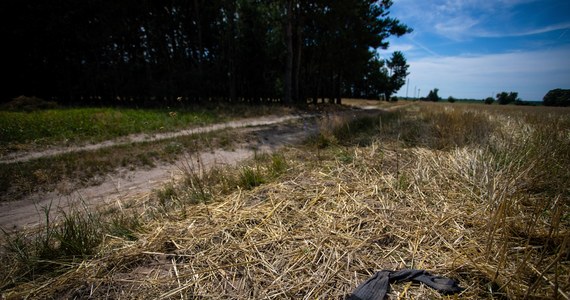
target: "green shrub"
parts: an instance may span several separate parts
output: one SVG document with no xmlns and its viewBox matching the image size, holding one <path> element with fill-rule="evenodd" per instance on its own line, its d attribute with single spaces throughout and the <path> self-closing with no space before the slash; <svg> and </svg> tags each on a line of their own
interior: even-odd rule
<svg viewBox="0 0 570 300">
<path fill-rule="evenodd" d="M 261 172 L 258 168 L 244 167 L 241 171 L 239 179 L 239 185 L 244 188 L 247 189 L 251 189 L 264 183 L 265 183 L 265 178 L 264 178 L 262 173 Z"/>
<path fill-rule="evenodd" d="M 553 89 L 548 92 L 543 98 L 543 102 L 545 106 L 570 106 L 570 89 Z"/>
</svg>

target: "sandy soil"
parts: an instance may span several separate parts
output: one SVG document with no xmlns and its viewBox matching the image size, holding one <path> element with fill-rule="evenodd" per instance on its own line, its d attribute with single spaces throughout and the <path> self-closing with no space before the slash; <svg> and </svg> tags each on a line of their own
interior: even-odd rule
<svg viewBox="0 0 570 300">
<path fill-rule="evenodd" d="M 293 145 L 301 141 L 318 130 L 318 117 L 306 115 L 278 117 L 274 116 L 248 119 L 154 136 L 131 136 L 126 139 L 70 149 L 54 149 L 47 151 L 22 155 L 13 157 L 11 161 L 24 161 L 39 157 L 50 156 L 68 152 L 101 148 L 128 142 L 165 139 L 170 137 L 194 134 L 228 128 L 251 133 L 255 138 L 247 142 L 238 142 L 233 151 L 220 149 L 180 157 L 176 162 L 169 164 L 162 164 L 152 168 L 132 170 L 122 169 L 102 180 L 102 184 L 78 189 L 68 194 L 62 194 L 58 192 L 36 193 L 20 200 L 0 203 L 0 227 L 8 231 L 14 231 L 33 227 L 46 222 L 45 211 L 49 209 L 51 218 L 57 218 L 60 212 L 69 210 L 70 207 L 76 207 L 84 205 L 88 207 L 107 205 L 120 205 L 132 198 L 149 196 L 152 191 L 171 181 L 175 181 L 183 176 L 184 165 L 188 165 L 189 161 L 199 159 L 206 170 L 214 166 L 227 165 L 234 165 L 253 156 L 257 152 L 271 152 L 288 145 Z"/>
<path fill-rule="evenodd" d="M 0 203 L 0 227 L 7 231 L 14 231 L 33 227 L 46 222 L 45 211 L 49 209 L 51 218 L 56 218 L 61 212 L 80 205 L 89 207 L 107 205 L 121 205 L 130 199 L 149 196 L 153 190 L 158 189 L 166 183 L 180 179 L 184 174 L 184 166 L 189 164 L 193 160 L 200 159 L 202 165 L 207 169 L 222 165 L 235 165 L 259 152 L 270 153 L 284 146 L 297 144 L 318 131 L 319 127 L 319 119 L 325 116 L 307 115 L 295 115 L 291 116 L 268 116 L 239 120 L 226 123 L 150 136 L 146 135 L 133 135 L 119 140 L 109 141 L 94 145 L 64 149 L 52 149 L 48 151 L 34 153 L 16 154 L 9 158 L 4 157 L 0 164 L 9 162 L 22 161 L 76 151 L 91 150 L 127 143 L 165 139 L 173 137 L 207 132 L 229 128 L 250 133 L 257 137 L 247 142 L 238 142 L 232 151 L 221 149 L 182 156 L 174 163 L 158 165 L 152 168 L 132 170 L 122 169 L 102 180 L 102 184 L 77 189 L 70 193 L 62 194 L 58 192 L 36 193 L 20 200 Z M 367 106 L 365 110 L 358 109 L 341 113 L 352 115 L 378 113 L 377 107 Z"/>
</svg>

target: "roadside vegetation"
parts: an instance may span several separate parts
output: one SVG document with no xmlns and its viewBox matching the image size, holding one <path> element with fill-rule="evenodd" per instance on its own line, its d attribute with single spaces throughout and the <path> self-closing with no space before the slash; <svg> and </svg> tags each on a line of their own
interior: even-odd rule
<svg viewBox="0 0 570 300">
<path fill-rule="evenodd" d="M 48 103 L 40 99 L 31 97 L 19 97 L 0 110 L 0 154 L 22 153 L 79 146 L 91 143 L 118 140 L 130 134 L 144 134 L 150 137 L 157 133 L 166 133 L 234 119 L 273 114 L 294 114 L 294 109 L 277 106 L 260 105 L 253 107 L 242 105 L 227 106 L 218 104 L 210 106 L 173 109 L 83 108 L 57 108 L 54 103 Z M 231 148 L 237 143 L 247 138 L 245 134 L 223 130 L 170 138 L 157 141 L 146 141 L 112 145 L 96 150 L 79 151 L 32 159 L 19 162 L 1 162 L 0 175 L 0 202 L 18 200 L 36 192 L 47 192 L 56 191 L 63 195 L 68 194 L 77 188 L 99 184 L 108 176 L 114 174 L 123 169 L 129 170 L 151 167 L 161 163 L 171 163 L 183 154 L 220 148 Z"/>
<path fill-rule="evenodd" d="M 17 151 L 34 151 L 47 149 L 51 147 L 64 147 L 81 145 L 115 139 L 132 134 L 148 134 L 163 133 L 211 124 L 224 122 L 232 119 L 263 115 L 274 113 L 282 113 L 287 110 L 282 107 L 265 105 L 253 107 L 242 105 L 229 106 L 221 105 L 210 106 L 194 106 L 173 108 L 155 109 L 109 108 L 62 108 L 36 109 L 32 111 L 26 111 L 0 110 L 0 155 L 5 155 Z"/>
<path fill-rule="evenodd" d="M 400 109 L 362 118 L 322 117 L 319 132 L 302 146 L 288 148 L 276 154 L 259 155 L 244 165 L 206 170 L 194 159 L 187 160 L 185 180 L 167 185 L 150 194 L 86 214 L 83 208 L 52 221 L 35 233 L 8 234 L 3 244 L 0 288 L 6 297 L 67 298 L 107 297 L 164 299 L 174 297 L 183 299 L 201 297 L 228 298 L 342 298 L 379 269 L 421 268 L 435 274 L 457 279 L 465 290 L 459 297 L 466 299 L 501 298 L 507 299 L 567 297 L 570 277 L 570 141 L 570 115 L 567 110 L 542 107 L 498 106 L 438 103 L 414 103 Z M 444 298 L 426 287 L 408 284 L 394 284 L 392 294 L 404 298 Z"/>
<path fill-rule="evenodd" d="M 120 145 L 102 148 L 97 150 L 72 152 L 49 157 L 39 158 L 24 162 L 4 163 L 0 169 L 0 202 L 17 200 L 37 192 L 47 192 L 56 191 L 63 195 L 69 194 L 78 188 L 100 184 L 105 178 L 122 170 L 133 170 L 143 168 L 150 168 L 163 163 L 172 163 L 185 154 L 212 150 L 218 148 L 231 149 L 239 142 L 246 139 L 247 135 L 229 130 L 220 130 L 215 132 L 195 134 L 156 141 L 143 142 Z"/>
</svg>

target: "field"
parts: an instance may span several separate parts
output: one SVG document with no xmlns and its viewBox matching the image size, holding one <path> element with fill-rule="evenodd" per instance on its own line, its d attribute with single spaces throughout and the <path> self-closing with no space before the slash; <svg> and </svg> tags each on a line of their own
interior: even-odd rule
<svg viewBox="0 0 570 300">
<path fill-rule="evenodd" d="M 185 178 L 148 194 L 93 211 L 80 207 L 35 232 L 21 232 L 8 235 L 3 243 L 0 289 L 7 299 L 29 298 L 232 299 L 342 299 L 378 270 L 411 268 L 425 269 L 434 274 L 456 279 L 465 290 L 458 296 L 463 299 L 569 298 L 570 283 L 570 109 L 489 105 L 403 102 L 372 117 L 359 118 L 322 116 L 318 133 L 301 146 L 284 148 L 278 153 L 259 155 L 239 166 L 205 170 L 194 156 L 184 166 Z M 422 285 L 398 282 L 392 285 L 390 296 L 394 298 L 448 298 Z"/>
</svg>

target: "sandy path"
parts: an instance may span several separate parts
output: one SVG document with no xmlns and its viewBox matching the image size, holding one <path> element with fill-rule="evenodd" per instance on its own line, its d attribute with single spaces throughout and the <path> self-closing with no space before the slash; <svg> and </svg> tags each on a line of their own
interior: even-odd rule
<svg viewBox="0 0 570 300">
<path fill-rule="evenodd" d="M 261 152 L 270 153 L 284 146 L 297 144 L 318 131 L 318 119 L 305 116 L 303 121 L 287 122 L 303 116 L 287 116 L 285 117 L 264 117 L 231 122 L 224 124 L 219 124 L 151 137 L 156 140 L 177 136 L 206 132 L 227 128 L 248 132 L 256 137 L 253 141 L 238 143 L 232 151 L 221 149 L 203 152 L 180 158 L 176 162 L 169 164 L 162 164 L 152 168 L 132 170 L 120 170 L 116 173 L 108 176 L 100 185 L 80 188 L 67 195 L 56 192 L 42 193 L 36 193 L 20 200 L 0 203 L 0 227 L 8 231 L 19 230 L 36 226 L 46 222 L 44 210 L 49 207 L 52 217 L 57 217 L 59 212 L 69 210 L 70 207 L 84 204 L 90 207 L 125 202 L 136 197 L 147 197 L 153 191 L 168 182 L 182 178 L 184 166 L 199 158 L 202 165 L 206 169 L 222 165 L 234 165 Z M 56 155 L 56 151 L 52 151 L 19 156 L 18 160 L 32 159 L 32 157 Z M 352 115 L 373 114 L 379 111 L 362 111 L 356 110 L 342 113 Z M 115 141 L 110 144 L 106 143 L 95 145 L 97 149 L 110 145 L 121 144 Z M 128 139 L 140 139 L 147 142 L 149 137 L 133 136 Z M 86 148 L 60 150 L 60 153 L 83 150 Z"/>
<path fill-rule="evenodd" d="M 149 134 L 135 134 L 99 143 L 80 146 L 64 147 L 53 148 L 48 150 L 28 153 L 17 152 L 8 154 L 0 157 L 0 164 L 7 163 L 23 162 L 38 158 L 54 156 L 67 153 L 82 151 L 90 151 L 113 146 L 122 145 L 146 141 L 149 142 L 183 136 L 187 136 L 200 133 L 205 133 L 225 129 L 238 128 L 276 124 L 292 120 L 303 118 L 308 118 L 314 115 L 300 115 L 278 116 L 272 115 L 260 117 L 243 119 L 200 127 L 192 128 L 173 132 Z"/>
<path fill-rule="evenodd" d="M 58 216 L 56 212 L 65 211 L 70 207 L 84 204 L 88 206 L 109 204 L 127 200 L 134 197 L 144 197 L 167 182 L 181 178 L 184 174 L 184 165 L 188 165 L 189 161 L 199 158 L 202 165 L 207 169 L 215 166 L 234 165 L 253 156 L 257 152 L 271 152 L 281 147 L 297 143 L 318 129 L 316 119 L 306 119 L 301 122 L 286 122 L 300 117 L 298 116 L 270 118 L 265 117 L 226 124 L 222 124 L 189 130 L 168 135 L 169 137 L 211 131 L 231 127 L 237 130 L 248 132 L 256 138 L 246 143 L 239 143 L 231 150 L 217 149 L 213 151 L 207 151 L 180 158 L 176 162 L 168 164 L 164 163 L 151 168 L 132 170 L 120 170 L 115 174 L 109 175 L 100 185 L 80 188 L 67 195 L 56 192 L 36 193 L 20 200 L 0 203 L 0 227 L 8 231 L 17 230 L 32 227 L 45 222 L 45 215 L 44 210 L 49 207 L 53 217 Z M 155 141 L 167 136 L 154 136 Z M 97 146 L 100 148 L 110 144 L 103 143 Z M 41 155 L 55 155 L 53 151 Z"/>
</svg>

